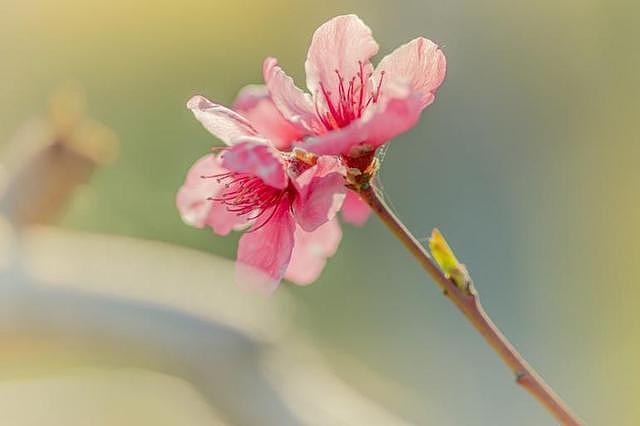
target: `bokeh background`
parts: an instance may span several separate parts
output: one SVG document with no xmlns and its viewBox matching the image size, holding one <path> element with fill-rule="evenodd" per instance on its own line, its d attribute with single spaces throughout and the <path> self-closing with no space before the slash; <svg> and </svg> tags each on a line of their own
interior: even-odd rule
<svg viewBox="0 0 640 426">
<path fill-rule="evenodd" d="M 215 143 L 184 107 L 187 97 L 198 92 L 227 105 L 244 84 L 261 82 L 261 63 L 265 56 L 275 56 L 300 84 L 304 81 L 303 60 L 313 30 L 336 14 L 357 13 L 373 30 L 383 54 L 421 34 L 443 45 L 448 64 L 447 80 L 417 127 L 396 139 L 386 151 L 380 181 L 396 212 L 420 238 L 439 226 L 473 276 L 487 310 L 525 356 L 589 424 L 631 425 L 640 423 L 640 311 L 638 273 L 640 230 L 640 119 L 640 23 L 638 2 L 593 0 L 519 2 L 503 1 L 307 1 L 232 2 L 189 0 L 178 2 L 137 1 L 1 0 L 0 31 L 0 147 L 9 143 L 26 120 L 46 113 L 50 94 L 68 82 L 84 89 L 91 116 L 108 125 L 121 141 L 117 160 L 97 170 L 90 182 L 75 195 L 61 223 L 67 229 L 163 241 L 229 258 L 234 256 L 237 237 L 222 238 L 182 225 L 174 204 L 175 193 L 191 163 Z M 316 284 L 303 288 L 287 285 L 272 298 L 274 304 L 285 297 L 297 306 L 288 324 L 315 344 L 333 372 L 376 404 L 411 424 L 500 425 L 553 425 L 549 416 L 515 384 L 509 372 L 374 217 L 363 228 L 345 227 L 342 245 Z M 212 275 L 211 286 L 233 286 Z M 168 397 L 168 404 L 183 407 L 186 402 Z"/>
</svg>

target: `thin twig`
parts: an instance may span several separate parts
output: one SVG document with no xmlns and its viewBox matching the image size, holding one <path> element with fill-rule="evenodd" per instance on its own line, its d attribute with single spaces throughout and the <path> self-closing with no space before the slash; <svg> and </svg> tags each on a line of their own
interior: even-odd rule
<svg viewBox="0 0 640 426">
<path fill-rule="evenodd" d="M 518 352 L 493 322 L 481 306 L 478 295 L 473 286 L 462 288 L 440 271 L 424 247 L 409 231 L 390 210 L 372 185 L 362 185 L 358 191 L 363 200 L 367 203 L 389 229 L 403 244 L 442 290 L 445 295 L 452 301 L 487 342 L 513 372 L 517 383 L 522 386 L 530 393 L 559 421 L 566 425 L 579 425 L 584 424 Z"/>
</svg>

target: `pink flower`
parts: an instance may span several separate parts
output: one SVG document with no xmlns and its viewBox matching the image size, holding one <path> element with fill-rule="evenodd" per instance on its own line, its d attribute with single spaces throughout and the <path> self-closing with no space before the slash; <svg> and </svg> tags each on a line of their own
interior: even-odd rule
<svg viewBox="0 0 640 426">
<path fill-rule="evenodd" d="M 188 106 L 205 128 L 228 145 L 219 155 L 209 154 L 194 164 L 177 196 L 177 205 L 185 222 L 196 227 L 209 226 L 218 235 L 226 235 L 232 230 L 249 229 L 240 239 L 237 263 L 238 282 L 272 292 L 283 277 L 299 284 L 308 284 L 315 280 L 339 244 L 342 234 L 334 214 L 341 208 L 345 221 L 360 225 L 367 220 L 371 210 L 354 192 L 345 190 L 345 177 L 368 171 L 372 164 L 376 149 L 417 122 L 420 112 L 434 100 L 435 92 L 444 79 L 446 65 L 444 55 L 434 43 L 424 38 L 418 38 L 400 47 L 382 60 L 374 70 L 369 60 L 379 49 L 368 27 L 355 15 L 338 16 L 322 25 L 314 34 L 305 65 L 309 94 L 301 92 L 271 57 L 264 62 L 263 70 L 266 86 L 247 86 L 240 93 L 231 110 L 199 96 L 189 99 Z"/>
<path fill-rule="evenodd" d="M 177 196 L 177 205 L 185 222 L 196 227 L 210 226 L 216 234 L 225 235 L 235 228 L 251 227 L 240 239 L 237 262 L 238 282 L 268 293 L 274 290 L 284 276 L 301 284 L 308 284 L 317 277 L 328 257 L 334 254 L 341 237 L 341 232 L 334 217 L 345 197 L 344 168 L 336 157 L 311 155 L 277 149 L 289 143 L 283 127 L 266 128 L 273 122 L 269 120 L 256 120 L 256 124 L 238 113 L 195 95 L 187 105 L 205 128 L 228 145 L 218 156 L 211 154 L 197 161 L 189 172 Z M 249 98 L 241 96 L 235 106 L 242 110 Z M 268 112 L 247 108 L 251 115 Z M 273 141 L 265 138 L 270 133 Z"/>
<path fill-rule="evenodd" d="M 241 89 L 233 105 L 233 110 L 241 114 L 250 121 L 257 131 L 269 139 L 275 147 L 283 151 L 290 151 L 294 143 L 302 139 L 304 134 L 298 127 L 284 118 L 272 100 L 266 86 L 262 85 L 250 85 Z M 361 226 L 366 222 L 371 212 L 369 206 L 360 199 L 357 194 L 348 190 L 341 210 L 343 220 L 354 225 Z"/>
<path fill-rule="evenodd" d="M 307 88 L 311 94 L 305 93 L 296 86 L 291 78 L 284 73 L 274 58 L 266 58 L 263 69 L 265 81 L 273 101 L 285 118 L 295 125 L 307 137 L 297 146 L 310 152 L 323 155 L 342 155 L 347 166 L 364 170 L 372 159 L 376 148 L 415 125 L 422 110 L 433 102 L 436 90 L 444 80 L 446 64 L 444 55 L 437 45 L 426 38 L 420 37 L 400 47 L 382 59 L 375 70 L 369 60 L 378 52 L 378 45 L 372 36 L 371 30 L 355 15 L 337 16 L 319 27 L 313 36 L 305 64 Z"/>
</svg>

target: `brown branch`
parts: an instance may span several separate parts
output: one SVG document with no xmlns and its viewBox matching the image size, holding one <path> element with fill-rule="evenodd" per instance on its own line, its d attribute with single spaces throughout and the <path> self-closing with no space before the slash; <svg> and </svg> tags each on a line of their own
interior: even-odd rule
<svg viewBox="0 0 640 426">
<path fill-rule="evenodd" d="M 374 188 L 368 184 L 353 187 L 390 230 L 403 244 L 442 290 L 445 295 L 453 302 L 485 340 L 496 352 L 507 366 L 513 371 L 517 383 L 523 387 L 531 394 L 559 421 L 566 425 L 579 425 L 584 424 L 518 352 L 488 316 L 480 303 L 478 295 L 470 281 L 466 287 L 457 285 L 454 281 L 443 273 L 434 262 L 422 244 L 417 241 L 409 231 L 390 210 Z"/>
</svg>

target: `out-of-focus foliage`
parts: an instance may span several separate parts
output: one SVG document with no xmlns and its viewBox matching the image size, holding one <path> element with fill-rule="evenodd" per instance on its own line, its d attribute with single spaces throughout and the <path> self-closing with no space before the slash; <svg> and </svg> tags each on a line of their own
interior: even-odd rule
<svg viewBox="0 0 640 426">
<path fill-rule="evenodd" d="M 109 163 L 115 158 L 118 144 L 117 138 L 109 127 L 86 116 L 86 100 L 80 88 L 62 86 L 56 90 L 49 100 L 49 109 L 45 115 L 34 117 L 22 125 L 19 132 L 7 143 L 0 158 L 0 169 L 4 175 L 0 177 L 0 212 L 18 226 L 39 223 L 49 223 L 59 218 L 78 187 L 85 184 L 97 167 Z"/>
</svg>

